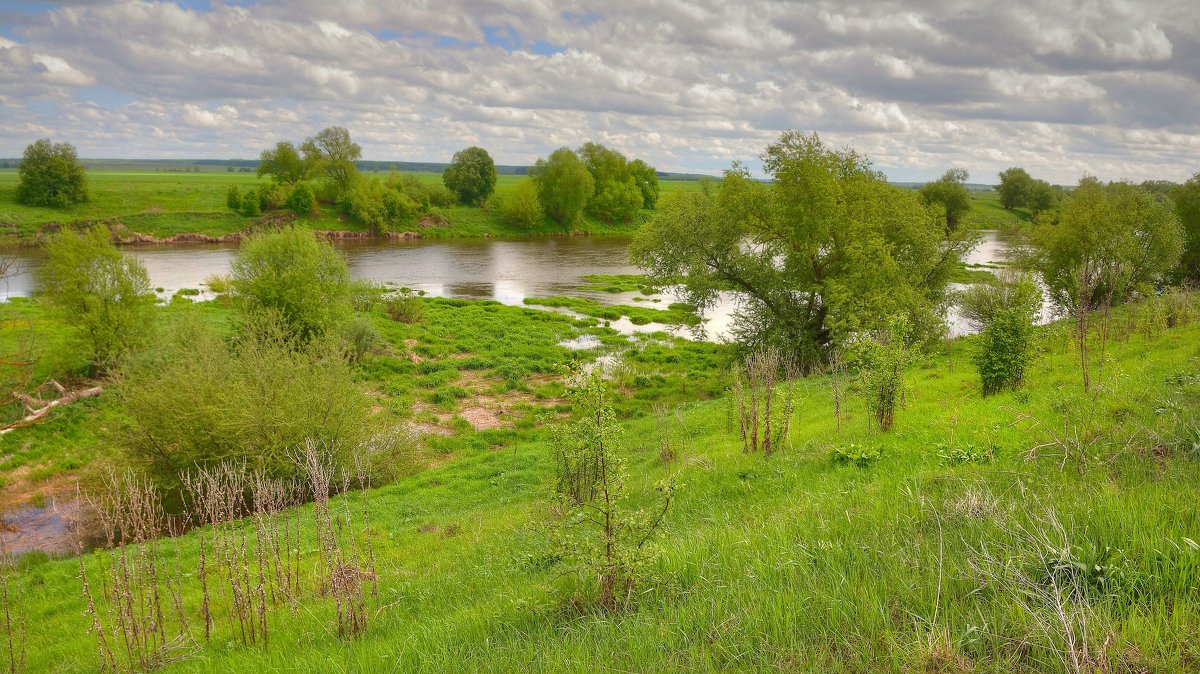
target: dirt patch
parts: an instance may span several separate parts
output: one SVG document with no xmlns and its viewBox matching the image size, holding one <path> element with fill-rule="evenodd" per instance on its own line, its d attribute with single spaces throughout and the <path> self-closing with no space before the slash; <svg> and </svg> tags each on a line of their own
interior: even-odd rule
<svg viewBox="0 0 1200 674">
<path fill-rule="evenodd" d="M 0 512 L 7 511 L 33 504 L 38 505 L 51 498 L 77 494 L 79 482 L 78 477 L 72 474 L 58 474 L 42 480 L 33 481 L 29 478 L 30 466 L 22 466 L 4 475 L 5 486 L 0 496 Z"/>
<path fill-rule="evenodd" d="M 502 427 L 504 423 L 500 415 L 496 410 L 482 407 L 467 407 L 457 414 L 469 423 L 477 430 L 495 429 Z"/>
</svg>

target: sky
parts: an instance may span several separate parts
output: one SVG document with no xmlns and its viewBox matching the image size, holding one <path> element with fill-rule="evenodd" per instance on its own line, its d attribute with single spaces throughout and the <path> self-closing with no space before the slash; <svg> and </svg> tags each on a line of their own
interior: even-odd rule
<svg viewBox="0 0 1200 674">
<path fill-rule="evenodd" d="M 666 170 L 717 174 L 738 159 L 757 171 L 757 155 L 785 129 L 819 133 L 828 145 L 854 147 L 896 182 L 934 179 L 952 166 L 968 169 L 972 182 L 996 183 L 996 172 L 1015 165 L 1052 182 L 1071 185 L 1086 173 L 1106 180 L 1185 179 L 1200 170 L 1200 9 L 1194 0 L 952 0 L 831 2 L 746 0 L 185 0 L 159 2 L 146 0 L 0 1 L 0 156 L 16 156 L 41 136 L 72 142 L 84 158 L 251 158 L 279 140 L 300 141 L 327 126 L 343 125 L 362 146 L 364 160 L 447 161 L 456 150 L 475 144 L 487 148 L 499 164 L 528 164 L 558 147 L 597 141 Z"/>
</svg>

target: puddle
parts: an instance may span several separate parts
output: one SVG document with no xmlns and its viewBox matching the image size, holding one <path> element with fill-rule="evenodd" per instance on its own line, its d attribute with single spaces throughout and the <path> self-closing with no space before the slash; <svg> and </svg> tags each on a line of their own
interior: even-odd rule
<svg viewBox="0 0 1200 674">
<path fill-rule="evenodd" d="M 31 552 L 38 551 L 53 555 L 64 555 L 76 553 L 84 542 L 82 523 L 86 514 L 83 504 L 77 498 L 63 499 L 51 497 L 45 506 L 24 506 L 4 513 L 0 530 L 0 549 L 10 555 L 21 555 Z"/>
<path fill-rule="evenodd" d="M 603 344 L 600 338 L 592 334 L 583 334 L 574 338 L 558 342 L 558 345 L 571 350 L 587 350 L 600 348 Z"/>
</svg>

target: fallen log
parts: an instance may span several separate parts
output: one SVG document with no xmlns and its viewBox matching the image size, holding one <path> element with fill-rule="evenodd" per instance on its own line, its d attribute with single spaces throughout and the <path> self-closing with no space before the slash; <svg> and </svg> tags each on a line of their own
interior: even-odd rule
<svg viewBox="0 0 1200 674">
<path fill-rule="evenodd" d="M 32 425 L 39 422 L 52 410 L 57 407 L 70 404 L 79 400 L 96 396 L 103 391 L 102 385 L 65 393 L 60 398 L 46 402 L 21 394 L 13 394 L 27 404 L 33 401 L 44 402 L 43 406 L 33 409 L 27 408 L 30 413 L 26 416 L 0 429 L 0 435 L 8 433 L 16 429 Z M 63 390 L 57 385 L 58 390 Z"/>
</svg>

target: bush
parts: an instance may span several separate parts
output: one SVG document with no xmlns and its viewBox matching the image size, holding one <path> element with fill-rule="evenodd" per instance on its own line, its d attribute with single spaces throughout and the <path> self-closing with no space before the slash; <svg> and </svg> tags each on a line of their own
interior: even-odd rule
<svg viewBox="0 0 1200 674">
<path fill-rule="evenodd" d="M 360 317 L 347 324 L 343 335 L 346 355 L 350 363 L 356 363 L 382 343 L 382 338 L 372 325 L 369 319 Z"/>
<path fill-rule="evenodd" d="M 288 202 L 288 197 L 287 193 L 277 187 L 260 189 L 261 200 L 266 203 L 260 204 L 263 210 L 275 210 L 283 208 Z"/>
<path fill-rule="evenodd" d="M 385 311 L 391 319 L 402 323 L 413 324 L 420 322 L 423 314 L 423 305 L 420 299 L 409 291 L 401 291 L 389 296 L 385 302 Z"/>
<path fill-rule="evenodd" d="M 434 207 L 443 208 L 451 207 L 457 203 L 457 199 L 454 193 L 442 185 L 433 185 L 428 187 L 428 194 L 427 196 L 429 204 Z"/>
<path fill-rule="evenodd" d="M 623 181 L 603 181 L 597 184 L 596 192 L 588 204 L 588 210 L 599 218 L 608 222 L 628 222 L 639 212 L 644 202 L 643 194 L 632 177 Z"/>
<path fill-rule="evenodd" d="M 537 186 L 540 202 L 547 215 L 559 223 L 566 226 L 574 225 L 594 191 L 595 181 L 585 164 L 579 158 L 574 151 L 564 147 L 554 151 L 547 159 L 538 159 L 531 171 Z"/>
<path fill-rule="evenodd" d="M 25 149 L 23 158 L 18 168 L 19 180 L 16 192 L 17 202 L 27 205 L 65 208 L 88 200 L 87 179 L 86 170 L 78 160 L 75 148 L 68 143 L 53 143 L 48 139 L 40 139 Z"/>
<path fill-rule="evenodd" d="M 974 361 L 981 377 L 983 396 L 992 395 L 1006 388 L 1016 389 L 1023 383 L 1026 368 L 1031 361 L 1035 319 L 1042 303 L 1041 291 L 1030 276 L 1003 272 L 993 282 L 974 285 L 960 294 L 959 301 L 962 313 L 975 329 L 981 329 Z"/>
<path fill-rule="evenodd" d="M 105 371 L 115 366 L 121 358 L 146 342 L 154 316 L 154 298 L 144 266 L 135 257 L 123 254 L 112 244 L 109 231 L 103 227 L 95 227 L 80 233 L 63 228 L 45 243 L 46 258 L 36 272 L 43 295 L 49 305 L 59 312 L 64 323 L 69 326 L 94 370 Z"/>
<path fill-rule="evenodd" d="M 378 178 L 357 180 L 346 194 L 342 201 L 345 211 L 366 225 L 375 233 L 385 233 L 395 225 L 412 223 L 420 210 L 417 203 L 407 195 L 386 186 Z"/>
<path fill-rule="evenodd" d="M 299 215 L 307 215 L 313 213 L 317 205 L 316 196 L 311 187 L 304 183 L 300 183 L 293 188 L 291 195 L 288 198 L 287 204 L 288 208 Z"/>
<path fill-rule="evenodd" d="M 862 447 L 853 442 L 844 447 L 836 447 L 832 449 L 830 459 L 835 465 L 852 465 L 862 468 L 870 467 L 882 457 L 882 449 L 873 449 Z"/>
<path fill-rule="evenodd" d="M 318 240 L 312 232 L 290 227 L 279 231 L 256 235 L 243 242 L 232 264 L 232 285 L 244 313 L 248 315 L 271 313 L 277 315 L 291 335 L 302 341 L 308 341 L 334 328 L 350 315 L 350 284 L 348 270 L 344 259 L 330 244 Z"/>
<path fill-rule="evenodd" d="M 251 189 L 244 193 L 242 197 L 241 210 L 241 214 L 246 217 L 255 217 L 261 214 L 261 199 L 258 190 Z"/>
<path fill-rule="evenodd" d="M 861 391 L 869 410 L 884 433 L 890 431 L 894 422 L 895 412 L 902 398 L 904 372 L 908 365 L 910 354 L 904 337 L 908 332 L 908 321 L 902 317 L 892 318 L 888 328 L 856 345 Z"/>
<path fill-rule="evenodd" d="M 227 342 L 195 314 L 188 314 L 173 328 L 160 348 L 132 365 L 116 391 L 128 420 L 119 437 L 132 464 L 145 469 L 165 488 L 178 488 L 181 475 L 196 468 L 234 461 L 277 477 L 301 477 L 292 456 L 308 439 L 327 449 L 334 465 L 350 467 L 350 454 L 368 437 L 368 400 L 354 383 L 351 369 L 335 345 L 322 340 L 299 350 L 292 348 L 286 325 L 263 320 L 234 343 Z"/>
<path fill-rule="evenodd" d="M 231 185 L 226 192 L 226 204 L 229 209 L 240 212 L 242 208 L 243 197 L 240 188 L 236 185 Z"/>
<path fill-rule="evenodd" d="M 510 195 L 501 202 L 499 209 L 502 221 L 508 226 L 528 231 L 541 224 L 544 218 L 544 213 L 538 195 L 537 184 L 532 181 L 524 181 Z"/>
</svg>

